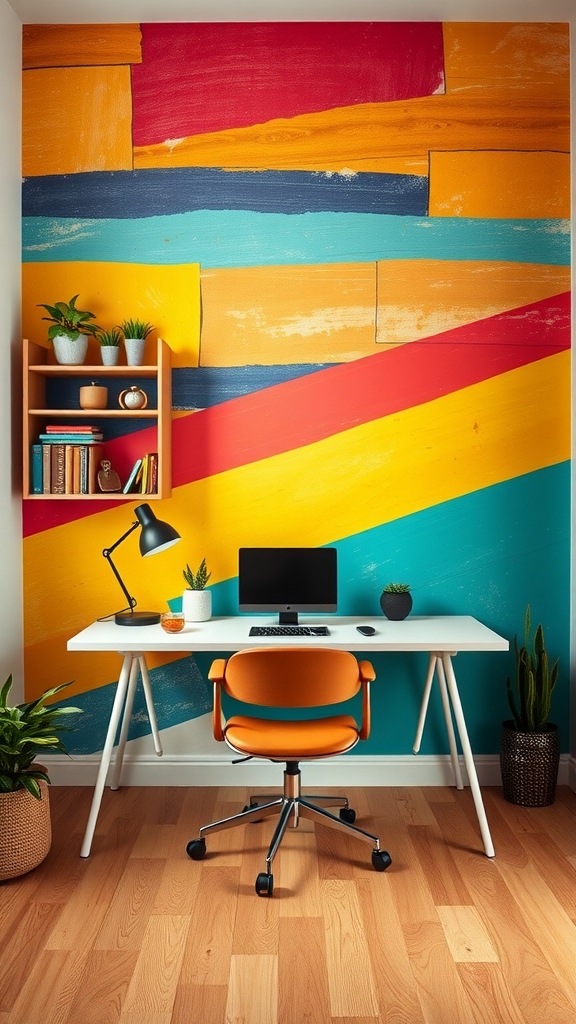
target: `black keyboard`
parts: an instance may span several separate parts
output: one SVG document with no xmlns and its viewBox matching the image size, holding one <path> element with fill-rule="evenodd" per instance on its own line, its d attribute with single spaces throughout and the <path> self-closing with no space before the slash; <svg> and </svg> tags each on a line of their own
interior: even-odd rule
<svg viewBox="0 0 576 1024">
<path fill-rule="evenodd" d="M 329 629 L 325 626 L 297 626 L 283 625 L 281 626 L 252 626 L 249 632 L 249 636 L 284 636 L 288 637 L 295 636 L 307 636 L 316 637 L 329 635 Z"/>
</svg>

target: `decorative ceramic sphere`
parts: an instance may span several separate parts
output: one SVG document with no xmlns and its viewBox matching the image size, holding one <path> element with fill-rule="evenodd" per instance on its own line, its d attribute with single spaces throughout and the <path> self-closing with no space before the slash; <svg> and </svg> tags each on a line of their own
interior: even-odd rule
<svg viewBox="0 0 576 1024">
<path fill-rule="evenodd" d="M 119 397 L 119 402 L 120 406 L 128 410 L 135 410 L 142 409 L 147 407 L 148 399 L 146 393 L 135 385 L 123 391 L 122 391 Z"/>
</svg>

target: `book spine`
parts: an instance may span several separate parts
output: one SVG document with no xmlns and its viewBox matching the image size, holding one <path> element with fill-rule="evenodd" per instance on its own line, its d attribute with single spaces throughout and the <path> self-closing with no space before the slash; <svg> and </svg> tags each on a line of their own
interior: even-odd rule
<svg viewBox="0 0 576 1024">
<path fill-rule="evenodd" d="M 43 493 L 42 469 L 42 446 L 39 444 L 33 444 L 31 448 L 31 493 L 35 494 L 39 494 Z"/>
<path fill-rule="evenodd" d="M 52 449 L 50 445 L 42 445 L 42 485 L 44 494 L 51 494 L 51 467 Z"/>
<path fill-rule="evenodd" d="M 64 476 L 64 493 L 69 494 L 73 493 L 73 458 L 74 450 L 72 445 L 68 444 L 64 446 L 64 457 L 65 461 Z"/>
<path fill-rule="evenodd" d="M 152 453 L 150 456 L 150 464 L 148 493 L 152 494 L 157 493 L 158 475 L 158 457 L 157 453 Z"/>
<path fill-rule="evenodd" d="M 88 447 L 88 493 L 93 494 L 100 493 L 97 480 L 97 476 L 99 469 L 103 451 L 102 446 L 97 445 Z"/>
<path fill-rule="evenodd" d="M 80 468 L 81 450 L 80 446 L 73 446 L 73 466 L 72 489 L 72 493 L 76 494 L 80 493 L 81 488 L 80 481 Z"/>
<path fill-rule="evenodd" d="M 56 494 L 65 494 L 65 444 L 55 444 L 51 446 L 51 493 Z"/>
<path fill-rule="evenodd" d="M 84 444 L 80 448 L 80 493 L 84 494 L 88 494 L 88 449 Z"/>
</svg>

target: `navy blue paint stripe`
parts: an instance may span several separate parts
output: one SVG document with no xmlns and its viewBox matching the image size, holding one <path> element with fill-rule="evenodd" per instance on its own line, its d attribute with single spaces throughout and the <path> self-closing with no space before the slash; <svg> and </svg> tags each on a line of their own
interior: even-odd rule
<svg viewBox="0 0 576 1024">
<path fill-rule="evenodd" d="M 260 365 L 252 365 L 232 367 L 209 367 L 175 368 L 172 372 L 173 395 L 172 400 L 173 408 L 178 410 L 201 409 L 216 405 L 229 400 L 328 368 L 334 364 L 291 364 L 266 366 Z"/>
<path fill-rule="evenodd" d="M 247 210 L 264 213 L 297 214 L 322 211 L 425 216 L 428 208 L 428 178 L 423 176 L 362 172 L 347 174 L 295 171 L 232 172 L 214 168 L 160 168 L 147 170 L 85 173 L 31 177 L 23 182 L 23 217 L 74 217 L 96 219 L 129 219 L 177 214 L 200 210 Z"/>
</svg>

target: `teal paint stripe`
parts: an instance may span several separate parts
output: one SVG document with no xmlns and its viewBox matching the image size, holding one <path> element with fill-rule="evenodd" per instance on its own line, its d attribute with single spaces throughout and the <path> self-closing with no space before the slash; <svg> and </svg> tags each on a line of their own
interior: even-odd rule
<svg viewBox="0 0 576 1024">
<path fill-rule="evenodd" d="M 206 268 L 346 262 L 365 262 L 383 259 L 497 260 L 562 265 L 570 264 L 570 222 L 558 220 L 511 220 L 401 217 L 384 215 L 318 213 L 297 215 L 267 214 L 239 211 L 197 211 L 178 215 L 132 219 L 82 220 L 66 218 L 24 218 L 23 223 L 23 262 L 72 261 L 132 262 L 171 265 L 198 261 Z"/>
<path fill-rule="evenodd" d="M 336 542 L 339 560 L 339 614 L 380 615 L 378 599 L 385 582 L 410 581 L 414 600 L 413 614 L 471 614 L 511 641 L 516 633 L 522 633 L 526 603 L 531 603 L 533 623 L 543 622 L 549 654 L 560 657 L 560 677 L 553 701 L 552 719 L 560 726 L 561 751 L 568 751 L 569 662 L 570 464 L 566 462 L 465 496 Z M 426 655 L 370 654 L 378 677 L 373 689 L 373 732 L 361 751 L 370 754 L 409 754 L 412 748 L 427 664 Z M 498 653 L 459 653 L 455 666 L 472 746 L 476 754 L 496 754 L 499 746 L 500 722 L 509 717 L 505 686 L 506 677 L 514 672 L 514 655 Z M 160 729 L 203 715 L 212 705 L 206 675 L 213 658 L 227 655 L 210 651 L 151 670 Z M 71 753 L 90 753 L 102 748 L 115 690 L 112 684 L 60 703 L 83 707 L 85 713 L 78 718 L 78 731 L 68 734 L 65 741 Z M 440 700 L 435 687 L 422 745 L 422 753 L 448 753 Z M 237 614 L 237 578 L 212 586 L 214 615 Z M 140 693 L 132 720 L 131 737 L 151 732 Z M 174 609 L 180 605 L 180 596 L 169 602 Z"/>
</svg>

